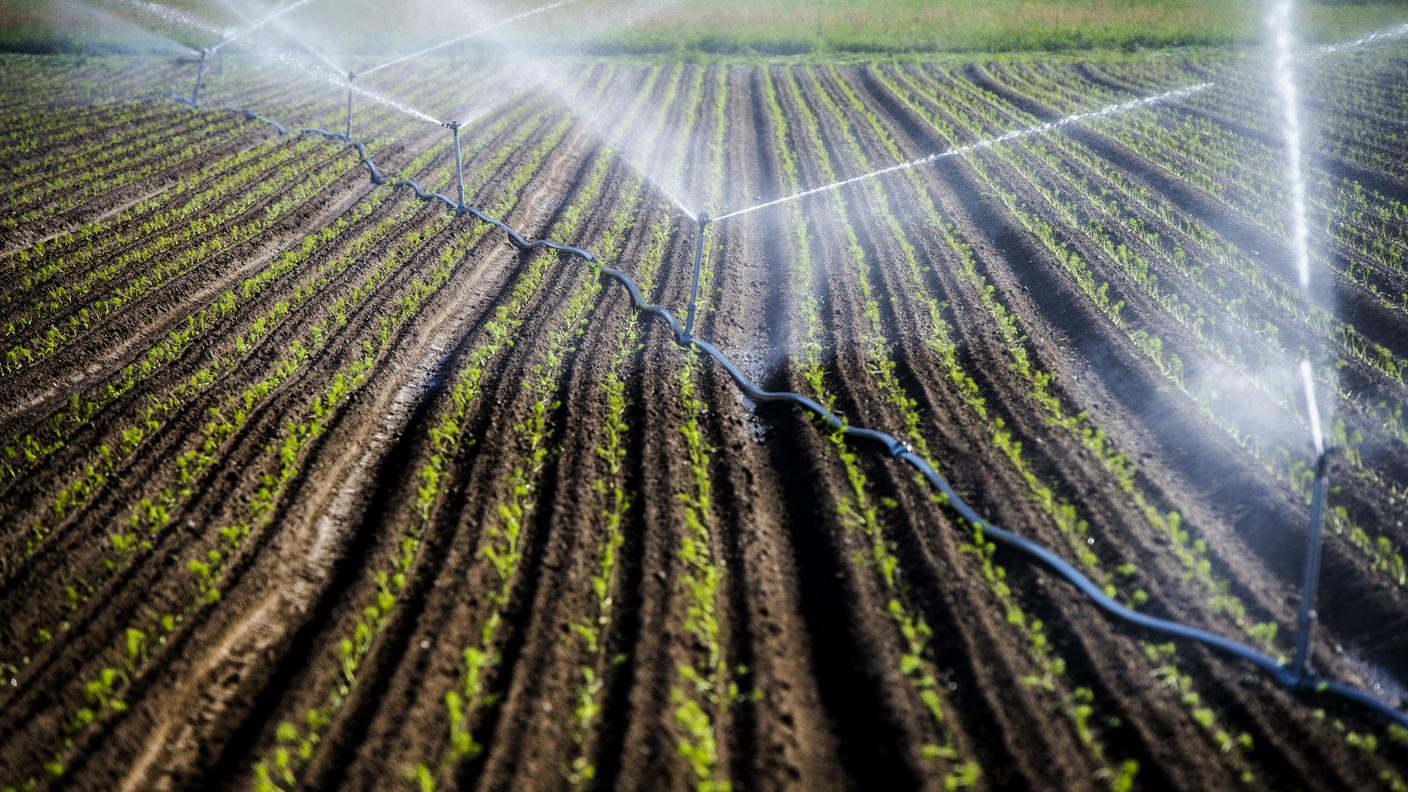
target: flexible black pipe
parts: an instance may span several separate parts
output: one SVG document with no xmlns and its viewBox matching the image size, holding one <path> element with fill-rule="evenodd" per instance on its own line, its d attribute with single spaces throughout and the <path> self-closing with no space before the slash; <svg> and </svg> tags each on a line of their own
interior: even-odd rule
<svg viewBox="0 0 1408 792">
<path fill-rule="evenodd" d="M 667 308 L 647 302 L 634 280 L 625 271 L 604 264 L 584 249 L 544 239 L 530 239 L 481 210 L 437 193 L 425 193 L 413 179 L 390 182 L 392 187 L 409 186 L 421 200 L 442 201 L 458 214 L 464 213 L 502 229 L 517 248 L 524 250 L 547 249 L 579 258 L 625 287 L 636 311 L 656 316 L 669 326 L 678 345 L 703 351 L 755 402 L 787 402 L 804 409 L 850 438 L 881 446 L 890 458 L 905 462 L 919 472 L 957 514 L 994 541 L 1031 558 L 1074 586 L 1110 617 L 1158 635 L 1198 643 L 1259 668 L 1292 692 L 1332 695 L 1376 713 L 1408 729 L 1408 713 L 1353 686 L 1319 677 L 1306 664 L 1283 663 L 1252 647 L 1211 631 L 1141 613 L 1118 602 L 1071 564 L 1045 546 L 993 524 L 977 513 L 933 466 L 903 442 L 882 431 L 852 426 L 811 398 L 793 392 L 763 390 L 744 375 L 726 354 L 710 343 L 693 336 Z M 370 171 L 374 185 L 387 183 L 361 143 L 326 130 L 311 128 L 298 130 L 340 140 L 355 148 Z M 701 217 L 700 238 L 707 219 Z"/>
</svg>

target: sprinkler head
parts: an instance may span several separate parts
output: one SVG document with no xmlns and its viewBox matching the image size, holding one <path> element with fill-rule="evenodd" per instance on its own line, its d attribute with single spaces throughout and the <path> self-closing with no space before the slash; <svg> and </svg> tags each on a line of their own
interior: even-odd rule
<svg viewBox="0 0 1408 792">
<path fill-rule="evenodd" d="M 347 75 L 347 79 L 349 83 L 353 81 L 357 75 L 357 73 L 353 71 L 348 71 Z"/>
<path fill-rule="evenodd" d="M 698 217 L 698 224 L 701 229 L 705 228 L 712 221 L 707 211 L 701 211 Z"/>
<path fill-rule="evenodd" d="M 452 121 L 450 122 L 441 122 L 441 126 L 453 130 L 458 130 L 461 125 L 459 121 Z"/>
</svg>

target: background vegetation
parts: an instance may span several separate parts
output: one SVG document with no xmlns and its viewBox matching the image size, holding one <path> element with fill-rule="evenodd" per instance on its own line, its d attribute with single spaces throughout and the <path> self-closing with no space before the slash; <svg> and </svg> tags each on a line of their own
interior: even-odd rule
<svg viewBox="0 0 1408 792">
<path fill-rule="evenodd" d="M 1090 50 L 1244 43 L 1260 36 L 1260 3 L 1219 0 L 829 0 L 578 0 L 518 26 L 519 33 L 558 26 L 571 30 L 596 29 L 590 48 L 593 52 L 771 54 L 858 52 L 969 52 Z M 305 28 L 322 30 L 345 48 L 388 51 L 443 39 L 445 30 L 473 29 L 473 5 L 465 0 L 316 0 L 289 17 Z M 150 28 L 155 19 L 114 0 L 91 0 L 87 5 L 108 12 L 95 15 L 73 0 L 7 0 L 0 4 L 0 49 L 15 51 L 118 51 L 151 46 L 133 27 L 114 22 L 116 17 Z M 1315 0 L 1308 4 L 1304 29 L 1311 40 L 1328 41 L 1408 20 L 1408 2 L 1381 0 Z M 220 0 L 162 0 L 222 26 L 239 24 Z M 529 9 L 544 0 L 497 0 L 486 8 Z M 165 33 L 197 46 L 207 43 L 180 29 L 167 26 Z M 623 14 L 634 18 L 630 26 L 618 24 Z M 393 30 L 396 39 L 388 44 L 383 37 Z"/>
</svg>

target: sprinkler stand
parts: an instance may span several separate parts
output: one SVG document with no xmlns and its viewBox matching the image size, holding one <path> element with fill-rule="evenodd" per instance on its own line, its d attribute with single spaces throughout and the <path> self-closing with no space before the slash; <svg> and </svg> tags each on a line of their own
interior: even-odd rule
<svg viewBox="0 0 1408 792">
<path fill-rule="evenodd" d="M 1313 679 L 1313 672 L 1311 668 L 1311 640 L 1317 615 L 1315 611 L 1323 537 L 1322 529 L 1325 503 L 1328 492 L 1328 473 L 1329 449 L 1321 453 L 1317 461 L 1304 563 L 1301 596 L 1297 625 L 1296 647 L 1292 673 L 1303 683 Z"/>
<path fill-rule="evenodd" d="M 193 107 L 199 107 L 198 97 L 202 84 L 203 73 L 206 60 L 210 50 L 202 48 L 201 53 L 201 57 L 198 66 L 197 75 L 190 102 Z"/>
<path fill-rule="evenodd" d="M 464 194 L 459 137 L 460 122 L 446 122 L 441 124 L 452 131 L 455 151 L 457 198 L 456 215 L 463 213 L 464 201 Z"/>
<path fill-rule="evenodd" d="M 711 221 L 707 212 L 701 212 L 698 221 L 698 227 L 691 294 L 688 306 L 684 330 L 685 340 L 693 339 L 693 328 L 698 299 L 699 285 L 701 277 L 704 246 L 707 227 Z"/>
<path fill-rule="evenodd" d="M 353 91 L 352 82 L 356 76 L 355 72 L 349 71 L 347 77 L 348 82 L 347 99 L 347 108 L 345 134 L 346 139 L 350 142 L 351 138 L 352 107 L 353 99 Z"/>
</svg>

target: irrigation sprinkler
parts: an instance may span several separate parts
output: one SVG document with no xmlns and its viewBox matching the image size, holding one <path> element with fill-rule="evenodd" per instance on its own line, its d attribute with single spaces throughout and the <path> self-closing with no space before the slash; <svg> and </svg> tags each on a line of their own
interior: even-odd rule
<svg viewBox="0 0 1408 792">
<path fill-rule="evenodd" d="M 351 138 L 352 108 L 353 108 L 353 87 L 352 83 L 356 76 L 355 72 L 349 71 L 347 75 L 347 80 L 348 84 L 347 91 L 347 107 L 345 135 L 350 142 Z"/>
<path fill-rule="evenodd" d="M 691 293 L 684 329 L 684 335 L 686 339 L 693 339 L 693 328 L 696 311 L 706 232 L 707 227 L 711 221 L 709 215 L 706 211 L 702 211 L 697 220 L 698 226 Z"/>
<path fill-rule="evenodd" d="M 1310 655 L 1313 630 L 1317 615 L 1314 607 L 1318 590 L 1319 570 L 1322 552 L 1324 506 L 1328 491 L 1328 464 L 1330 453 L 1328 449 L 1321 452 L 1317 461 L 1303 571 L 1302 591 L 1297 626 L 1296 648 L 1292 672 L 1302 679 L 1310 679 L 1313 675 Z"/>
<path fill-rule="evenodd" d="M 464 209 L 464 194 L 459 137 L 460 122 L 455 121 L 451 122 L 445 122 L 441 124 L 452 131 L 455 153 L 457 198 L 456 213 L 457 217 Z"/>
<path fill-rule="evenodd" d="M 199 107 L 198 97 L 202 85 L 203 73 L 206 61 L 209 53 L 209 49 L 203 48 L 201 51 L 201 56 L 198 65 L 196 78 L 191 97 L 190 104 L 194 107 Z"/>
</svg>

